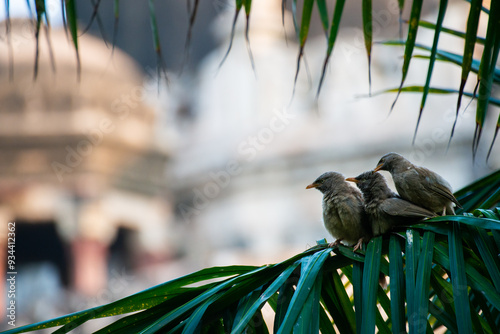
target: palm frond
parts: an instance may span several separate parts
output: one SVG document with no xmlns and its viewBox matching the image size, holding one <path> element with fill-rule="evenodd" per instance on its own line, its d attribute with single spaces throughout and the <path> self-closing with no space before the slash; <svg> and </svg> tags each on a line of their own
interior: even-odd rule
<svg viewBox="0 0 500 334">
<path fill-rule="evenodd" d="M 159 285 L 114 302 L 54 319 L 9 330 L 3 333 L 22 333 L 45 328 L 59 327 L 55 333 L 67 333 L 90 320 L 118 315 L 126 315 L 101 329 L 96 333 L 144 333 L 177 332 L 194 333 L 200 331 L 241 333 L 248 330 L 267 333 L 272 324 L 276 333 L 288 333 L 293 331 L 333 333 L 337 330 L 343 333 L 372 332 L 377 328 L 380 333 L 400 332 L 410 328 L 410 332 L 431 331 L 442 326 L 454 333 L 482 332 L 497 333 L 500 329 L 500 262 L 497 255 L 500 248 L 500 210 L 497 206 L 500 201 L 499 186 L 500 170 L 456 192 L 456 196 L 470 212 L 463 215 L 435 217 L 401 232 L 374 238 L 368 243 L 366 251 L 353 252 L 351 247 L 341 246 L 331 249 L 324 239 L 315 246 L 280 263 L 258 267 L 236 266 L 208 268 Z M 264 322 L 262 309 L 267 303 L 275 313 L 273 324 Z M 391 277 L 388 289 L 384 290 L 378 283 L 380 272 Z M 352 286 L 352 295 L 348 294 L 348 286 Z"/>
<path fill-rule="evenodd" d="M 443 27 L 442 24 L 446 16 L 447 0 L 440 0 L 438 17 L 435 23 L 420 20 L 423 0 L 412 0 L 409 18 L 405 21 L 408 25 L 408 31 L 405 41 L 402 37 L 402 16 L 405 0 L 398 0 L 400 28 L 400 44 L 405 45 L 401 73 L 401 78 L 395 99 L 390 108 L 391 113 L 401 93 L 407 92 L 404 88 L 405 81 L 410 69 L 411 60 L 416 57 L 412 54 L 416 48 L 427 48 L 430 52 L 426 79 L 422 86 L 422 98 L 413 140 L 416 136 L 429 91 L 430 83 L 436 60 L 450 61 L 460 66 L 461 76 L 458 88 L 456 117 L 459 112 L 464 91 L 470 72 L 478 74 L 476 88 L 472 94 L 478 101 L 476 109 L 475 130 L 472 140 L 472 153 L 475 158 L 487 117 L 492 91 L 499 82 L 500 72 L 496 65 L 500 48 L 500 4 L 496 1 L 492 1 L 489 9 L 483 7 L 483 0 L 469 0 L 470 4 L 467 21 L 462 30 L 457 30 Z M 326 70 L 339 30 L 345 0 L 336 0 L 334 14 L 330 24 L 328 13 L 328 2 L 324 0 L 292 0 L 291 4 L 293 20 L 299 47 L 293 93 L 295 89 L 306 42 L 314 19 L 312 13 L 315 6 L 318 10 L 320 23 L 325 33 L 327 46 L 317 90 L 317 99 L 325 78 Z M 70 32 L 75 50 L 78 78 L 81 72 L 78 46 L 77 25 L 78 16 L 75 0 L 61 0 L 61 8 L 65 25 Z M 371 72 L 373 39 L 372 30 L 372 0 L 363 0 L 361 8 L 364 40 L 368 61 L 369 96 L 371 94 Z M 255 72 L 255 66 L 248 36 L 252 6 L 252 0 L 234 0 L 235 6 L 229 45 L 220 65 L 226 60 L 232 47 L 237 19 L 242 8 L 245 8 L 246 22 L 245 35 L 247 47 L 252 67 Z M 158 14 L 154 8 L 154 0 L 148 0 L 153 40 L 153 46 L 157 56 L 158 77 L 168 77 L 162 54 L 156 18 Z M 438 40 L 441 33 L 452 35 L 464 40 L 464 49 L 458 54 L 438 49 Z M 416 44 L 419 28 L 434 29 L 434 37 L 432 47 Z M 189 20 L 185 51 L 188 58 L 192 29 L 196 17 L 198 0 L 194 4 L 192 10 L 188 0 Z M 45 18 L 45 0 L 35 0 L 37 43 L 40 29 Z M 478 36 L 478 27 L 481 14 L 488 16 L 488 23 L 485 37 Z M 119 0 L 114 0 L 114 15 L 113 50 L 115 45 L 117 25 L 119 17 Z M 94 1 L 94 9 L 88 26 L 96 19 L 101 27 L 99 12 L 101 10 L 100 1 Z M 490 157 L 500 126 L 499 117 L 486 159 Z M 473 59 L 476 44 L 484 45 L 480 59 Z M 9 36 L 9 1 L 6 0 L 7 28 L 7 36 Z M 38 57 L 36 52 L 35 59 L 34 79 L 38 72 Z M 450 143 L 453 137 L 456 125 L 456 119 L 450 133 Z M 287 0 L 282 0 L 282 22 Z M 13 66 L 10 64 L 9 77 L 13 77 Z"/>
</svg>

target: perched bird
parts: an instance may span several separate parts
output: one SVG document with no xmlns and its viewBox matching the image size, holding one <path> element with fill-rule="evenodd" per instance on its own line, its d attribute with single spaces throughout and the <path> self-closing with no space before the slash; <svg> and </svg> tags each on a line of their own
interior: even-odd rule
<svg viewBox="0 0 500 334">
<path fill-rule="evenodd" d="M 336 246 L 342 241 L 349 245 L 355 245 L 354 252 L 361 247 L 363 242 L 371 238 L 370 230 L 364 208 L 363 197 L 359 190 L 349 185 L 342 174 L 335 172 L 326 172 L 320 176 L 311 184 L 306 187 L 306 189 L 315 188 L 323 193 L 323 216 L 324 224 L 329 233 L 337 240 L 329 246 Z"/>
<path fill-rule="evenodd" d="M 373 237 L 389 232 L 394 227 L 401 225 L 407 225 L 415 223 L 425 218 L 436 216 L 433 212 L 418 206 L 401 198 L 389 188 L 384 177 L 380 173 L 369 171 L 352 178 L 348 178 L 345 180 L 354 182 L 363 194 L 365 205 L 365 209 L 371 224 Z"/>
<path fill-rule="evenodd" d="M 397 190 L 400 196 L 404 199 L 429 210 L 440 215 L 448 214 L 453 215 L 455 214 L 452 203 L 461 208 L 462 207 L 458 201 L 453 195 L 451 186 L 446 180 L 436 173 L 424 167 L 416 166 L 402 156 L 396 153 L 388 153 L 381 158 L 374 171 L 384 170 L 390 172 L 394 181 Z"/>
</svg>

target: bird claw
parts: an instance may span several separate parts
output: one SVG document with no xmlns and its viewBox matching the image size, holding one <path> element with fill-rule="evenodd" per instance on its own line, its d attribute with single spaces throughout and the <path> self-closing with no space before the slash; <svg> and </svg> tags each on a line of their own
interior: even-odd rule
<svg viewBox="0 0 500 334">
<path fill-rule="evenodd" d="M 341 241 L 343 240 L 341 239 L 336 239 L 338 240 L 333 241 L 335 242 L 329 243 L 329 247 L 332 248 L 337 247 L 339 246 Z"/>
<path fill-rule="evenodd" d="M 364 240 L 364 238 L 360 238 L 356 244 L 353 249 L 353 252 L 355 252 L 359 249 L 362 249 L 363 244 Z"/>
</svg>

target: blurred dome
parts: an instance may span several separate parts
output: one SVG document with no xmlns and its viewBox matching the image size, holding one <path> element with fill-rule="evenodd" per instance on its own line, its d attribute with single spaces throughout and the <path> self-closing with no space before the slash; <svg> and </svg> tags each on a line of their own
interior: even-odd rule
<svg viewBox="0 0 500 334">
<path fill-rule="evenodd" d="M 145 97 L 143 90 L 142 74 L 134 61 L 118 49 L 112 54 L 110 45 L 105 45 L 103 41 L 86 34 L 78 39 L 81 64 L 81 78 L 78 80 L 77 59 L 75 49 L 70 38 L 62 29 L 51 30 L 47 36 L 47 29 L 41 29 L 39 41 L 38 73 L 35 79 L 36 40 L 34 36 L 34 23 L 29 20 L 12 20 L 10 37 L 2 30 L 0 49 L 0 135 L 6 158 L 0 166 L 0 178 L 6 177 L 10 182 L 20 178 L 25 182 L 30 178 L 64 181 L 73 180 L 80 175 L 91 172 L 97 172 L 93 178 L 93 185 L 100 185 L 104 179 L 114 174 L 123 162 L 137 154 L 137 150 L 145 149 L 153 142 L 154 111 L 144 103 Z M 81 183 L 83 187 L 88 186 L 86 179 Z"/>
</svg>

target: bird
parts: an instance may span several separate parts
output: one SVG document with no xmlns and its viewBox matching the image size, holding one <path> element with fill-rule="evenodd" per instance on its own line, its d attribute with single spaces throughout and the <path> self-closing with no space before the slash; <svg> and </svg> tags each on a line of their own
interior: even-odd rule
<svg viewBox="0 0 500 334">
<path fill-rule="evenodd" d="M 454 196 L 450 184 L 442 177 L 436 173 L 424 167 L 416 166 L 402 156 L 396 153 L 388 153 L 381 158 L 374 171 L 384 170 L 391 173 L 395 186 L 400 196 L 404 199 L 440 215 L 448 214 L 455 215 L 453 203 L 459 208 L 463 208 Z"/>
<path fill-rule="evenodd" d="M 361 174 L 355 177 L 350 177 L 345 180 L 354 182 L 361 191 L 363 195 L 365 203 L 365 210 L 369 218 L 372 229 L 372 236 L 382 235 L 390 231 L 397 226 L 414 224 L 425 218 L 437 216 L 433 212 L 412 203 L 401 198 L 389 188 L 383 175 L 377 172 L 369 171 Z"/>
<path fill-rule="evenodd" d="M 346 182 L 344 177 L 341 173 L 335 172 L 326 172 L 320 176 L 312 183 L 307 186 L 306 189 L 316 188 L 323 193 L 323 199 L 322 203 L 323 211 L 323 219 L 325 227 L 328 231 L 336 240 L 328 245 L 331 247 L 337 246 L 342 241 L 349 245 L 354 245 L 353 252 L 362 247 L 363 242 L 371 239 L 371 228 L 369 227 L 364 207 L 363 197 L 360 191 Z"/>
</svg>

